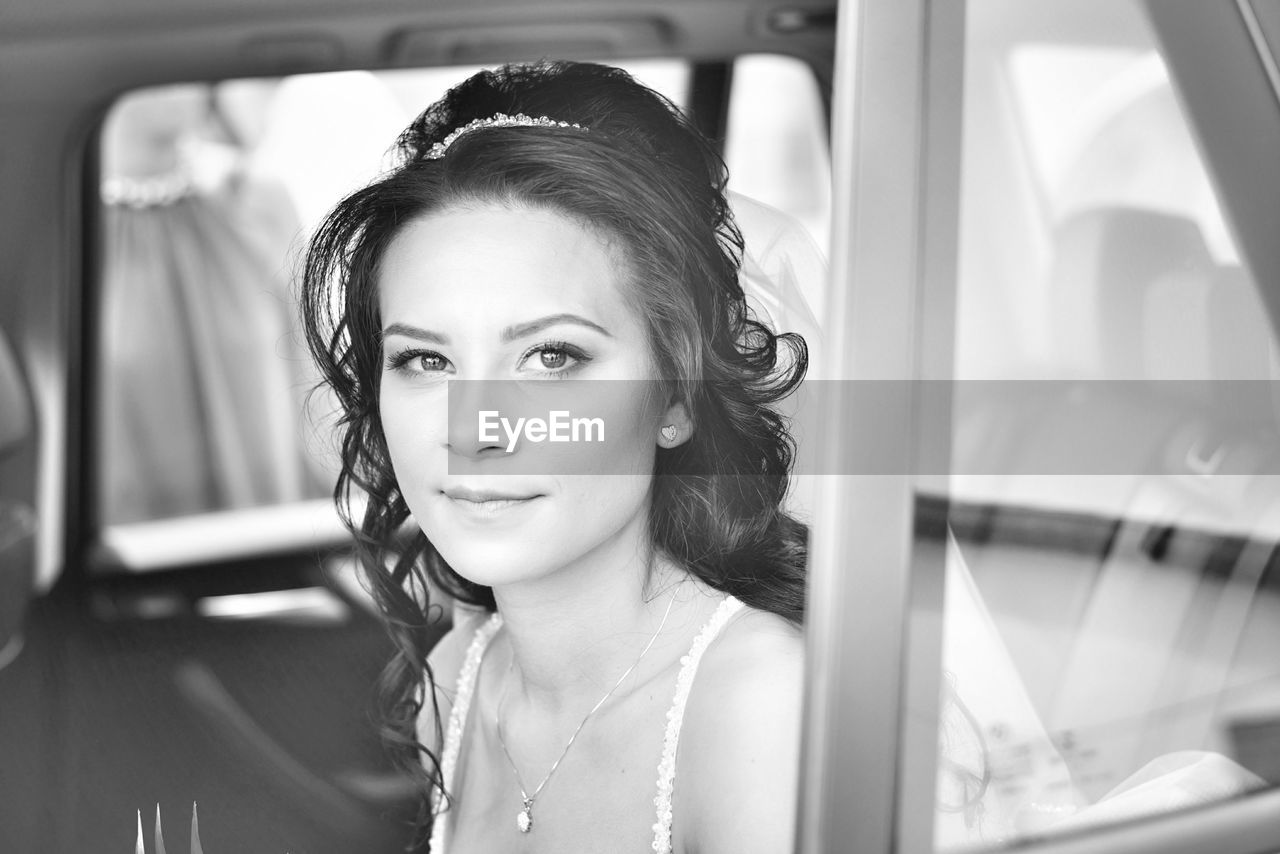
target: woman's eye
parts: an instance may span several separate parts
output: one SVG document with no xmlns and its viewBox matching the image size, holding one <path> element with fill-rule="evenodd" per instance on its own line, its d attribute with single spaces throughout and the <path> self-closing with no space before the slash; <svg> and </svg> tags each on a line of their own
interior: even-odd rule
<svg viewBox="0 0 1280 854">
<path fill-rule="evenodd" d="M 425 371 L 436 371 L 443 370 L 446 364 L 445 359 L 438 354 L 425 354 L 417 357 L 418 367 Z"/>
<path fill-rule="evenodd" d="M 566 373 L 580 367 L 590 361 L 590 357 L 577 348 L 560 342 L 547 342 L 532 349 L 522 358 L 522 366 L 537 372 L 556 374 Z"/>
<path fill-rule="evenodd" d="M 408 373 L 437 373 L 447 370 L 449 363 L 447 359 L 437 352 L 421 350 L 408 350 L 388 356 L 387 367 L 392 370 Z"/>
</svg>

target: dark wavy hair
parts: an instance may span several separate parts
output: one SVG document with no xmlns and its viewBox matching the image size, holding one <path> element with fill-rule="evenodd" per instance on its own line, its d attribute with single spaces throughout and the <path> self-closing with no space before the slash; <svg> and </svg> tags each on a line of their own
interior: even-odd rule
<svg viewBox="0 0 1280 854">
<path fill-rule="evenodd" d="M 708 585 L 798 624 L 803 618 L 807 528 L 782 510 L 794 451 L 785 420 L 772 407 L 799 386 L 807 366 L 806 343 L 796 334 L 776 334 L 749 313 L 738 278 L 744 244 L 726 201 L 727 171 L 718 153 L 671 103 L 618 69 L 586 63 L 557 62 L 505 67 L 471 76 L 419 116 L 398 139 L 399 165 L 339 203 L 312 237 L 304 265 L 301 300 L 306 340 L 340 406 L 342 467 L 334 497 L 353 535 L 367 580 L 398 649 L 382 676 L 384 735 L 401 761 L 419 777 L 425 792 L 412 851 L 424 850 L 431 820 L 430 790 L 441 788 L 438 757 L 416 740 L 415 723 L 425 701 L 435 702 L 434 679 L 426 662 L 430 641 L 428 580 L 462 602 L 493 611 L 493 592 L 454 573 L 422 531 L 403 532 L 410 514 L 390 461 L 379 412 L 382 334 L 376 290 L 381 257 L 405 224 L 436 212 L 477 203 L 550 210 L 579 222 L 622 250 L 627 274 L 626 299 L 646 322 L 650 351 L 674 398 L 686 404 L 694 425 L 692 438 L 674 449 L 658 449 L 648 524 L 654 546 Z M 470 122 L 500 114 L 553 118 L 583 127 L 489 127 L 459 135 L 443 157 L 431 157 L 431 147 Z M 351 516 L 358 496 L 367 498 L 360 521 Z"/>
</svg>

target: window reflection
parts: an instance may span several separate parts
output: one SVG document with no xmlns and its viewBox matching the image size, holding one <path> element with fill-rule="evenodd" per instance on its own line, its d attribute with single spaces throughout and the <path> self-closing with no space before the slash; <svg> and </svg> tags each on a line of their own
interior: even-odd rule
<svg viewBox="0 0 1280 854">
<path fill-rule="evenodd" d="M 950 497 L 936 842 L 938 849 L 984 847 L 1198 806 L 1280 782 L 1280 662 L 1280 581 L 1275 568 L 1280 532 L 1280 400 L 1275 394 L 1277 341 L 1249 271 L 1243 264 L 1146 16 L 1137 3 L 1034 4 L 987 0 L 968 4 L 955 374 L 961 380 L 1023 380 L 1039 391 L 1001 405 L 956 391 Z M 1094 442 L 1099 459 L 1132 458 L 1132 473 L 1045 475 L 1033 465 L 1066 443 Z M 979 791 L 967 810 L 954 808 L 958 794 Z"/>
</svg>

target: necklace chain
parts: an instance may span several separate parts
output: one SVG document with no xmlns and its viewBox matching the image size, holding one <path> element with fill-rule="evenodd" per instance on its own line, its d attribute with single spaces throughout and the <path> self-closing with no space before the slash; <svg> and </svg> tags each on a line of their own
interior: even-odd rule
<svg viewBox="0 0 1280 854">
<path fill-rule="evenodd" d="M 615 683 L 586 714 L 573 733 L 559 756 L 531 795 L 526 790 L 515 762 L 507 746 L 502 730 L 501 711 L 509 686 L 509 679 L 504 681 L 503 691 L 495 711 L 495 723 L 499 742 L 513 773 L 523 801 L 523 808 L 517 818 L 517 824 L 521 832 L 528 833 L 532 828 L 532 808 L 535 801 L 554 774 L 587 722 L 617 690 L 632 673 L 650 650 L 665 627 L 672 610 L 679 588 L 684 584 L 684 579 L 675 588 L 660 624 L 639 655 Z M 508 669 L 508 675 L 514 666 L 514 657 Z"/>
</svg>

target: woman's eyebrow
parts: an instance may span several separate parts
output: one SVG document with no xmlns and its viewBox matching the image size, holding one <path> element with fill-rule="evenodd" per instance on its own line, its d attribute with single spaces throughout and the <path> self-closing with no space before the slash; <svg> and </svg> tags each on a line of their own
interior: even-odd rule
<svg viewBox="0 0 1280 854">
<path fill-rule="evenodd" d="M 608 337 L 613 337 L 605 328 L 579 315 L 568 313 L 562 313 L 548 316 L 532 321 L 507 327 L 502 331 L 501 338 L 504 343 L 510 342 L 516 339 L 535 334 L 549 327 L 566 323 L 580 325 L 594 330 Z"/>
<path fill-rule="evenodd" d="M 393 323 L 383 329 L 382 334 L 383 339 L 393 335 L 399 335 L 431 343 L 444 345 L 448 344 L 448 337 L 419 327 L 401 323 Z"/>
</svg>

